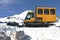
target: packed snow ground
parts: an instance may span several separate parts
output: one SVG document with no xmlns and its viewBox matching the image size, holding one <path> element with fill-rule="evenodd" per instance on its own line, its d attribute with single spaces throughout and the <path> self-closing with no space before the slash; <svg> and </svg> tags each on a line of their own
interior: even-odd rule
<svg viewBox="0 0 60 40">
<path fill-rule="evenodd" d="M 31 40 L 60 40 L 60 28 L 52 27 L 48 27 L 50 28 L 19 28 L 21 32 L 23 30 L 25 33 L 26 34 L 30 36 L 31 38 Z M 17 28 L 17 30 L 18 30 L 18 29 Z"/>
<path fill-rule="evenodd" d="M 21 28 L 14 26 L 16 27 L 11 26 L 7 26 L 3 25 L 5 26 L 0 26 L 0 30 L 1 30 L 5 31 L 6 35 L 10 36 L 11 38 L 11 40 L 16 40 L 15 36 L 12 35 L 16 35 L 14 34 L 18 31 L 24 31 L 27 36 L 28 34 L 31 38 L 31 40 L 60 40 L 60 28 L 55 26 L 51 26 L 46 28 L 47 27 L 42 27 L 44 28 L 40 27 L 36 28 L 26 27 L 21 27 Z"/>
</svg>

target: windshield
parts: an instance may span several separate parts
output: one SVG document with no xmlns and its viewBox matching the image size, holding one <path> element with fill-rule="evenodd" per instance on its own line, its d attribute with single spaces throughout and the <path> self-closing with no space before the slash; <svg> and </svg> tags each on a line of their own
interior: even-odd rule
<svg viewBox="0 0 60 40">
<path fill-rule="evenodd" d="M 28 20 L 34 17 L 34 13 L 28 13 L 26 17 L 26 20 Z"/>
</svg>

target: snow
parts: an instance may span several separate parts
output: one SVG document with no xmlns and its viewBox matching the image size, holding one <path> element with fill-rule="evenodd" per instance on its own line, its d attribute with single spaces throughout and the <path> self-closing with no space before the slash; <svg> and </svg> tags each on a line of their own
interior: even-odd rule
<svg viewBox="0 0 60 40">
<path fill-rule="evenodd" d="M 30 40 L 58 40 L 56 39 L 60 40 L 60 29 L 55 27 L 56 28 L 51 27 L 53 28 L 48 27 L 50 28 L 21 28 L 21 30 L 24 29 L 23 32 L 24 30 L 25 34 L 29 35 L 32 39 Z"/>
<path fill-rule="evenodd" d="M 15 35 L 15 33 L 18 31 L 24 31 L 25 34 L 30 36 L 31 38 L 31 40 L 60 40 L 60 28 L 55 26 L 56 27 L 51 26 L 46 28 L 44 26 L 43 28 L 41 27 L 36 28 L 26 27 L 18 28 L 20 27 L 9 26 L 5 26 L 7 27 L 2 26 L 0 29 L 3 30 L 7 33 L 5 34 L 11 37 L 11 40 L 14 40 L 14 37 L 16 40 Z M 2 28 L 3 29 L 1 29 L 1 28 Z M 4 30 L 4 29 L 5 29 L 6 30 Z M 13 35 L 14 35 L 14 36 L 13 37 Z"/>
</svg>

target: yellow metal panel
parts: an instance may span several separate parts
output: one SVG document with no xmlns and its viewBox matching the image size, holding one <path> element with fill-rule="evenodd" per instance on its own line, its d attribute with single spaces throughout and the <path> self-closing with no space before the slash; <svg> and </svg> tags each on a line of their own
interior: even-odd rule
<svg viewBox="0 0 60 40">
<path fill-rule="evenodd" d="M 36 10 L 36 18 L 42 18 L 42 21 L 45 22 L 56 22 L 56 8 L 44 7 L 37 7 Z M 38 14 L 38 9 L 43 9 L 43 14 Z M 49 14 L 44 14 L 44 9 L 49 9 Z M 55 14 L 51 14 L 50 11 L 51 9 L 55 9 Z"/>
<path fill-rule="evenodd" d="M 35 18 L 31 18 L 30 20 L 24 20 L 24 22 L 34 22 L 35 20 Z"/>
<path fill-rule="evenodd" d="M 56 20 L 56 16 L 54 15 L 44 15 L 43 20 L 43 22 L 55 22 Z"/>
</svg>

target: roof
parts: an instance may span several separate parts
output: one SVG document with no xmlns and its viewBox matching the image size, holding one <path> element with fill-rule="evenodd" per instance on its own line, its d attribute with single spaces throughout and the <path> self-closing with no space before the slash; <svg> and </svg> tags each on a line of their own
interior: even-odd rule
<svg viewBox="0 0 60 40">
<path fill-rule="evenodd" d="M 52 8 L 56 9 L 56 7 L 52 7 L 44 6 L 38 6 L 35 8 Z"/>
</svg>

